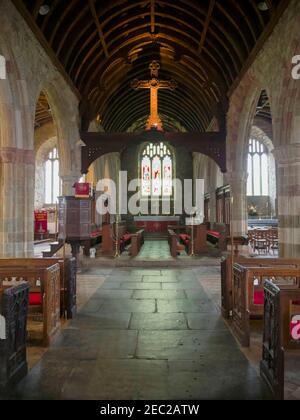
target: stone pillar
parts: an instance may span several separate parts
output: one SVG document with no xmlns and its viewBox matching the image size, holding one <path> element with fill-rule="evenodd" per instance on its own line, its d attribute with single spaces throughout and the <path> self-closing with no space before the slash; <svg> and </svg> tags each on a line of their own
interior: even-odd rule
<svg viewBox="0 0 300 420">
<path fill-rule="evenodd" d="M 233 197 L 232 216 L 231 214 L 233 234 L 236 236 L 244 235 L 247 234 L 248 228 L 247 203 L 247 177 L 248 175 L 246 171 L 239 172 L 228 172 L 225 176 L 225 184 L 229 184 L 231 187 L 231 196 Z"/>
<path fill-rule="evenodd" d="M 6 258 L 29 257 L 33 256 L 34 224 L 34 180 L 35 176 L 34 169 L 34 161 L 35 159 L 33 150 L 23 150 L 10 147 L 0 148 L 0 258 Z"/>
<path fill-rule="evenodd" d="M 80 177 L 80 175 L 76 175 L 72 174 L 74 175 L 61 175 L 62 185 L 62 195 L 65 196 L 73 196 L 74 194 L 74 184 L 79 181 Z"/>
<path fill-rule="evenodd" d="M 281 257 L 300 258 L 300 144 L 291 144 L 293 145 L 282 146 L 273 150 L 277 166 L 278 198 L 279 233 L 279 253 Z"/>
</svg>

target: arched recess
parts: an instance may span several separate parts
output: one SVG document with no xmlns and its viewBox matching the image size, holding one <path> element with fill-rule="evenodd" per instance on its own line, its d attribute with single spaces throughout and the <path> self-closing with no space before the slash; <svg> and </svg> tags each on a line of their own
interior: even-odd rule
<svg viewBox="0 0 300 420">
<path fill-rule="evenodd" d="M 259 108 L 262 97 L 268 98 L 269 107 L 272 108 L 272 96 L 268 88 L 263 87 L 261 82 L 250 70 L 231 97 L 227 123 L 227 165 L 228 171 L 226 175 L 226 184 L 230 184 L 234 203 L 232 214 L 232 219 L 233 233 L 236 235 L 245 235 L 248 230 L 247 182 L 248 176 L 247 165 L 249 146 L 249 141 L 253 125 L 260 125 L 255 121 L 259 112 Z"/>
<path fill-rule="evenodd" d="M 49 102 L 48 96 L 46 92 L 42 90 L 38 98 L 35 111 L 34 130 L 34 145 L 36 158 L 35 161 L 35 209 L 40 209 L 44 207 L 46 203 L 45 190 L 51 184 L 50 188 L 52 189 L 52 173 L 49 180 L 49 173 L 46 177 L 45 165 L 51 151 L 58 148 L 59 162 L 60 166 L 60 151 L 57 126 L 56 121 L 56 117 Z M 56 183 L 60 183 L 60 180 L 55 180 Z M 52 204 L 56 204 L 56 199 L 54 200 Z"/>
<path fill-rule="evenodd" d="M 224 185 L 224 175 L 214 160 L 200 153 L 193 153 L 193 177 L 194 181 L 197 179 L 204 179 L 204 191 L 206 195 L 207 199 L 206 203 L 208 207 L 206 210 L 207 214 L 205 215 L 209 222 L 216 222 L 216 190 Z M 194 189 L 194 195 L 196 192 Z"/>
</svg>

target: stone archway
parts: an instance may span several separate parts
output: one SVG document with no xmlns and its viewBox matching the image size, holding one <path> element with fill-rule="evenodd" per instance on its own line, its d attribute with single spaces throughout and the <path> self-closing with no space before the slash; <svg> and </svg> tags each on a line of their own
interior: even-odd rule
<svg viewBox="0 0 300 420">
<path fill-rule="evenodd" d="M 30 124 L 30 113 L 26 103 L 27 93 L 26 83 L 20 83 L 20 78 L 17 66 L 12 53 L 0 36 L 0 44 L 1 52 L 6 59 L 7 75 L 6 79 L 0 81 L 0 119 L 1 123 L 0 134 L 0 222 L 0 257 L 31 256 L 33 252 L 33 215 L 34 177 L 34 152 L 30 140 L 33 130 Z"/>
</svg>

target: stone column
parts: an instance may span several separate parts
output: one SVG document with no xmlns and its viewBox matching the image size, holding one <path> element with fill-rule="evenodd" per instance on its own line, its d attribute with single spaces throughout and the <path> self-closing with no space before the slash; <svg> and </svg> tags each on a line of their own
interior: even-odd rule
<svg viewBox="0 0 300 420">
<path fill-rule="evenodd" d="M 80 177 L 80 175 L 76 175 L 72 174 L 73 175 L 61 175 L 62 185 L 62 195 L 65 196 L 73 196 L 74 194 L 74 184 L 79 181 Z"/>
<path fill-rule="evenodd" d="M 34 180 L 35 176 L 34 171 L 34 151 L 30 150 L 24 150 L 8 147 L 0 148 L 0 258 L 29 257 L 33 256 L 34 225 Z"/>
<path fill-rule="evenodd" d="M 291 144 L 293 145 L 282 146 L 273 150 L 277 166 L 278 198 L 279 233 L 279 253 L 281 257 L 300 258 L 300 144 Z"/>
<path fill-rule="evenodd" d="M 231 214 L 233 234 L 236 236 L 244 235 L 247 234 L 248 228 L 247 203 L 247 179 L 248 175 L 246 171 L 239 172 L 228 172 L 225 176 L 225 184 L 229 184 L 231 187 L 231 196 L 233 197 L 232 216 Z"/>
</svg>

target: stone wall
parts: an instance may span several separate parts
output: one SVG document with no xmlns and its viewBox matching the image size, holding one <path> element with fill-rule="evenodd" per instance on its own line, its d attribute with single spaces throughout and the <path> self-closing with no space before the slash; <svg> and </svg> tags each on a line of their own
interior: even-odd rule
<svg viewBox="0 0 300 420">
<path fill-rule="evenodd" d="M 62 175 L 66 177 L 65 192 L 69 188 L 73 180 L 80 175 L 80 154 L 78 125 L 78 104 L 79 100 L 61 75 L 57 70 L 29 28 L 10 1 L 0 1 L 0 54 L 4 56 L 6 61 L 7 78 L 0 80 L 0 230 L 0 257 L 30 256 L 33 252 L 33 222 L 34 200 L 35 159 L 34 146 L 34 117 L 37 100 L 42 90 L 47 93 L 57 129 L 57 137 L 62 169 Z"/>
<path fill-rule="evenodd" d="M 227 120 L 228 137 L 227 142 L 227 165 L 228 169 L 227 180 L 233 182 L 232 189 L 235 199 L 240 204 L 234 207 L 233 214 L 234 234 L 245 234 L 248 226 L 245 221 L 247 217 L 246 187 L 247 177 L 246 171 L 247 147 L 258 101 L 262 90 L 266 91 L 270 100 L 273 120 L 273 142 L 275 149 L 274 154 L 277 167 L 276 171 L 278 175 L 278 203 L 279 209 L 281 256 L 296 256 L 300 247 L 300 237 L 296 234 L 300 229 L 300 222 L 298 216 L 300 209 L 300 194 L 295 193 L 292 199 L 285 189 L 296 191 L 295 187 L 300 184 L 300 178 L 297 171 L 293 172 L 294 176 L 286 176 L 287 167 L 295 169 L 294 157 L 289 153 L 285 154 L 284 165 L 275 157 L 282 154 L 282 148 L 300 142 L 300 81 L 294 81 L 291 75 L 292 69 L 292 57 L 300 53 L 299 27 L 300 23 L 300 1 L 292 0 L 272 33 L 255 60 L 230 97 L 230 105 Z M 287 198 L 293 202 L 292 207 L 286 202 Z M 285 188 L 279 184 L 284 183 Z"/>
</svg>

